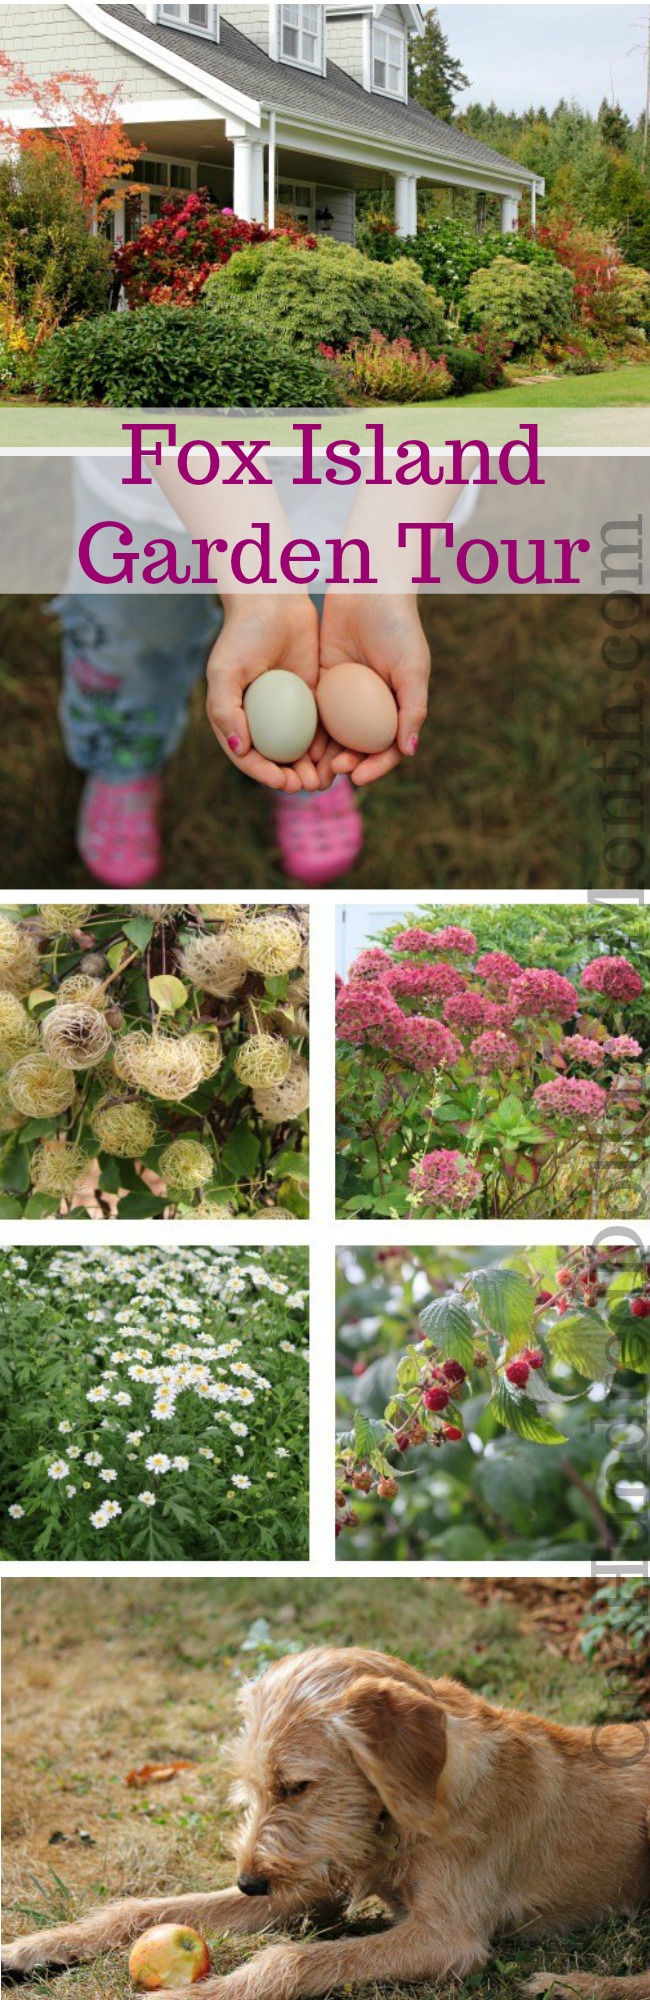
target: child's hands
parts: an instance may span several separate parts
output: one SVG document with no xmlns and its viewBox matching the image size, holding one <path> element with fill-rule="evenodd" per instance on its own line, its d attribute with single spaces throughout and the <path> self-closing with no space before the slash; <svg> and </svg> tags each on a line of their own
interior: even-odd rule
<svg viewBox="0 0 650 2000">
<path fill-rule="evenodd" d="M 399 707 L 398 733 L 394 744 L 384 752 L 366 756 L 329 742 L 322 752 L 317 738 L 310 754 L 316 757 L 321 788 L 325 788 L 335 774 L 348 773 L 356 785 L 366 785 L 389 773 L 403 757 L 416 755 L 419 731 L 426 717 L 430 654 L 420 619 L 415 595 L 375 595 L 367 593 L 355 599 L 350 593 L 328 593 L 325 598 L 321 628 L 320 661 L 321 674 L 343 661 L 358 661 L 372 668 L 389 684 Z"/>
<path fill-rule="evenodd" d="M 207 716 L 223 750 L 233 763 L 248 776 L 272 789 L 293 794 L 301 789 L 316 791 L 320 788 L 317 764 L 327 744 L 324 732 L 319 729 L 311 747 L 294 765 L 280 766 L 253 749 L 242 699 L 248 686 L 263 673 L 276 668 L 297 673 L 315 692 L 318 675 L 318 615 L 308 596 L 269 595 L 233 596 L 224 605 L 224 625 L 210 656 L 207 669 L 208 687 Z"/>
</svg>

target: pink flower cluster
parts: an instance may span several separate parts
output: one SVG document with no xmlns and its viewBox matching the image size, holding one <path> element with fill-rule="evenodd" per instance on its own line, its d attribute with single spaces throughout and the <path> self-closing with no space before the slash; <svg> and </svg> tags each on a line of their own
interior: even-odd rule
<svg viewBox="0 0 650 2000">
<path fill-rule="evenodd" d="M 478 976 L 482 978 L 488 983 L 502 988 L 507 991 L 513 978 L 517 976 L 522 970 L 518 962 L 505 952 L 497 950 L 485 953 L 477 959 L 474 970 Z"/>
<path fill-rule="evenodd" d="M 393 948 L 398 952 L 404 952 L 416 954 L 430 950 L 432 942 L 431 933 L 419 928 L 411 928 L 395 935 L 392 941 Z"/>
<path fill-rule="evenodd" d="M 393 995 L 405 998 L 416 998 L 443 999 L 447 996 L 465 990 L 466 982 L 461 972 L 448 965 L 431 965 L 397 964 L 387 973 L 386 982 Z"/>
<path fill-rule="evenodd" d="M 609 1037 L 604 1044 L 605 1053 L 613 1060 L 623 1060 L 627 1058 L 636 1058 L 641 1056 L 643 1052 L 641 1046 L 636 1039 L 628 1035 L 621 1035 L 616 1037 Z"/>
<path fill-rule="evenodd" d="M 391 966 L 390 954 L 381 947 L 372 947 L 361 952 L 351 967 L 349 977 L 351 982 L 380 979 L 386 974 Z"/>
<path fill-rule="evenodd" d="M 535 1017 L 544 1015 L 561 1022 L 568 1020 L 576 1013 L 579 1003 L 577 991 L 570 981 L 553 970 L 540 968 L 529 968 L 518 974 L 511 984 L 508 997 L 515 1006 L 517 1014 Z"/>
<path fill-rule="evenodd" d="M 599 1117 L 604 1110 L 607 1100 L 607 1093 L 599 1084 L 587 1079 L 571 1079 L 560 1077 L 538 1086 L 534 1093 L 534 1101 L 542 1112 L 549 1116 L 557 1115 L 566 1116 L 573 1114 L 588 1118 Z"/>
<path fill-rule="evenodd" d="M 337 997 L 336 1008 L 336 1020 L 337 1032 L 341 1039 L 355 1043 L 370 1039 L 385 1043 L 391 1028 L 403 1027 L 404 1017 L 385 986 L 375 978 L 353 982 L 343 986 Z"/>
<path fill-rule="evenodd" d="M 429 946 L 439 951 L 453 951 L 466 955 L 471 955 L 477 950 L 477 939 L 470 931 L 455 925 L 450 925 L 437 932 L 430 933 L 428 940 Z"/>
<path fill-rule="evenodd" d="M 444 1007 L 445 1018 L 454 1028 L 471 1030 L 484 1029 L 506 1030 L 511 1027 L 515 1016 L 515 1010 L 507 1003 L 499 1004 L 476 992 L 467 991 L 451 997 Z"/>
<path fill-rule="evenodd" d="M 484 1179 L 459 1150 L 437 1149 L 425 1155 L 419 1165 L 409 1171 L 409 1182 L 415 1191 L 422 1194 L 427 1205 L 431 1208 L 442 1206 L 466 1207 L 482 1193 Z"/>
<path fill-rule="evenodd" d="M 563 1056 L 569 1052 L 572 1060 L 595 1068 L 602 1066 L 604 1058 L 603 1045 L 593 1038 L 577 1033 L 564 1038 L 560 1046 L 560 1051 Z"/>
<path fill-rule="evenodd" d="M 443 1023 L 426 1016 L 416 1015 L 411 1017 L 402 1017 L 403 1026 L 397 1042 L 393 1045 L 411 1067 L 425 1072 L 431 1069 L 456 1062 L 463 1054 L 462 1045 Z"/>
<path fill-rule="evenodd" d="M 476 1067 L 479 1072 L 489 1073 L 493 1068 L 511 1070 L 515 1068 L 521 1059 L 518 1043 L 502 1031 L 496 1030 L 488 1030 L 477 1037 L 471 1042 L 470 1047 Z"/>
<path fill-rule="evenodd" d="M 626 1002 L 637 998 L 643 990 L 643 981 L 629 961 L 624 956 L 603 956 L 589 963 L 583 972 L 581 982 L 583 988 L 601 993 L 612 999 Z"/>
</svg>

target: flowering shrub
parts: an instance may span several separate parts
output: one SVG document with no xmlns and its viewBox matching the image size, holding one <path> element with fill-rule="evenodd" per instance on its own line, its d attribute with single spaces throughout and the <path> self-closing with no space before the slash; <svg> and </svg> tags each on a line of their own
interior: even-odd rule
<svg viewBox="0 0 650 2000">
<path fill-rule="evenodd" d="M 245 246 L 274 240 L 279 236 L 315 248 L 316 239 L 306 237 L 295 229 L 268 231 L 263 224 L 243 221 L 229 208 L 218 208 L 206 190 L 189 194 L 184 201 L 170 199 L 163 204 L 158 219 L 141 227 L 136 239 L 115 251 L 115 268 L 124 285 L 130 305 L 159 304 L 191 305 L 197 301 L 212 271 Z"/>
<path fill-rule="evenodd" d="M 642 1247 L 614 1241 L 585 1249 L 542 1248 L 490 1255 L 481 1251 L 413 1248 L 341 1251 L 337 1341 L 339 1362 L 336 1530 L 356 1530 L 351 1544 L 346 1534 L 339 1552 L 364 1558 L 438 1555 L 453 1559 L 608 1552 L 642 1550 L 645 1523 L 630 1487 L 629 1421 L 641 1421 L 645 1377 L 650 1374 L 650 1264 Z"/>
<path fill-rule="evenodd" d="M 0 1253 L 3 1373 L 1 1521 L 5 1557 L 100 1560 L 301 1558 L 306 1555 L 307 1411 L 307 1263 L 305 1250 L 252 1253 L 202 1248 L 166 1251 L 140 1246 L 135 1250 L 46 1250 Z"/>
<path fill-rule="evenodd" d="M 304 1052 L 308 1033 L 307 919 L 305 910 L 232 905 L 112 907 L 49 904 L 19 920 L 0 917 L 0 1217 L 86 1216 L 227 1218 L 234 1213 L 292 1216 L 307 1213 L 306 1117 L 309 1072 Z"/>
<path fill-rule="evenodd" d="M 417 350 L 406 337 L 389 341 L 376 329 L 367 341 L 355 340 L 339 356 L 333 347 L 321 343 L 319 352 L 332 366 L 335 381 L 340 384 L 342 401 L 368 400 L 374 403 L 386 401 L 400 403 L 437 401 L 450 391 L 453 385 L 444 354 L 435 359 L 423 348 Z"/>
<path fill-rule="evenodd" d="M 650 1074 L 642 1061 L 648 1044 L 625 1032 L 624 1008 L 639 1002 L 645 982 L 628 959 L 605 953 L 576 965 L 574 979 L 545 964 L 521 965 L 509 952 L 479 949 L 475 934 L 459 924 L 438 928 L 415 925 L 389 935 L 390 952 L 363 953 L 359 972 L 354 964 L 336 1002 L 340 1119 L 338 1170 L 341 1213 L 361 1216 L 571 1214 L 615 1213 L 620 1169 L 625 1167 L 625 1211 L 643 1214 L 647 1191 L 643 1167 L 650 1129 Z"/>
</svg>

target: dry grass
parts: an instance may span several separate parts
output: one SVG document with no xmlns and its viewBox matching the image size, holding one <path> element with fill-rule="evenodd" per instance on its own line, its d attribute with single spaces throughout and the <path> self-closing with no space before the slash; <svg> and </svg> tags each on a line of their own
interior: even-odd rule
<svg viewBox="0 0 650 2000">
<path fill-rule="evenodd" d="M 459 596 L 424 600 L 423 611 L 435 660 L 429 723 L 418 760 L 368 792 L 365 803 L 366 845 L 349 886 L 409 889 L 421 887 L 568 887 L 603 884 L 601 792 L 587 735 L 601 727 L 601 713 L 611 694 L 600 656 L 603 634 L 599 600 L 588 598 L 489 598 L 481 601 Z M 88 883 L 74 846 L 74 819 L 81 780 L 65 760 L 58 729 L 58 632 L 39 598 L 0 599 L 0 884 L 17 888 L 75 888 Z M 284 882 L 271 832 L 269 796 L 240 777 L 217 749 L 203 714 L 203 692 L 197 688 L 188 733 L 170 768 L 167 796 L 167 868 L 163 887 L 270 888 Z"/>
<path fill-rule="evenodd" d="M 253 1618 L 267 1617 L 276 1644 L 358 1640 L 358 1583 L 312 1581 L 171 1582 L 104 1579 L 11 1581 L 4 1584 L 5 1827 L 5 1896 L 11 1933 L 58 1920 L 128 1889 L 153 1892 L 228 1882 L 228 1811 L 220 1745 L 232 1727 L 238 1674 L 250 1672 L 250 1656 L 238 1650 Z M 486 1585 L 395 1580 L 388 1594 L 382 1582 L 364 1584 L 364 1639 L 408 1658 L 432 1674 L 451 1672 L 494 1699 L 535 1708 L 561 1720 L 585 1722 L 603 1713 L 607 1686 L 602 1669 L 575 1659 L 556 1639 L 551 1591 L 547 1634 L 525 1616 L 531 1590 L 522 1584 L 522 1600 L 499 1592 L 486 1604 Z M 515 2000 L 525 1974 L 546 1965 L 560 1971 L 579 1965 L 618 1973 L 645 1969 L 650 1947 L 650 1915 L 634 1924 L 609 1923 L 589 1940 L 557 1941 L 544 1949 L 505 1942 L 482 1977 L 436 1992 L 436 2000 Z M 129 1989 L 124 1952 L 50 1980 L 36 1977 L 22 1988 L 27 2000 L 50 1991 L 59 2000 L 122 2000 Z M 197 1767 L 167 1785 L 134 1792 L 124 1784 L 128 1768 L 174 1757 L 195 1758 Z M 234 1939 L 216 1944 L 215 1965 L 224 1972 L 258 1947 Z M 367 2000 L 396 2000 L 400 1988 L 370 1986 Z M 51 1835 L 64 1832 L 67 1842 L 50 1845 Z"/>
</svg>

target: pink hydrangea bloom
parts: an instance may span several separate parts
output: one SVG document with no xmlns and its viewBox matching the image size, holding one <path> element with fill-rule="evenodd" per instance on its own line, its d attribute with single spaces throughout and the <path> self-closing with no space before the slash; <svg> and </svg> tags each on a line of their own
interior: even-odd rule
<svg viewBox="0 0 650 2000">
<path fill-rule="evenodd" d="M 421 928 L 411 928 L 397 934 L 392 941 L 393 947 L 395 951 L 417 954 L 424 951 L 430 951 L 432 942 L 431 933 Z"/>
<path fill-rule="evenodd" d="M 336 1005 L 336 1029 L 340 1039 L 356 1043 L 369 1039 L 387 1043 L 391 1022 L 397 1032 L 404 1025 L 404 1017 L 388 991 L 379 980 L 372 979 L 345 985 L 338 994 Z"/>
<path fill-rule="evenodd" d="M 562 1055 L 570 1054 L 572 1060 L 586 1064 L 592 1067 L 602 1066 L 603 1060 L 603 1046 L 595 1039 L 577 1033 L 564 1038 L 560 1046 Z"/>
<path fill-rule="evenodd" d="M 487 952 L 477 959 L 474 969 L 477 975 L 482 978 L 488 983 L 507 990 L 513 978 L 517 976 L 521 970 L 520 964 L 507 953 L 497 950 L 491 952 Z"/>
<path fill-rule="evenodd" d="M 444 1017 L 455 1029 L 480 1029 L 486 1025 L 486 1011 L 490 1004 L 480 993 L 467 991 L 453 996 L 446 1002 L 444 1009 Z"/>
<path fill-rule="evenodd" d="M 624 1002 L 634 1000 L 643 990 L 643 980 L 628 960 L 624 957 L 607 956 L 603 955 L 590 963 L 584 970 L 581 982 L 584 988 L 602 993 L 610 998 Z"/>
<path fill-rule="evenodd" d="M 513 980 L 509 990 L 509 998 L 515 1006 L 518 1014 L 536 1017 L 544 1014 L 561 1022 L 568 1020 L 576 1013 L 579 1004 L 577 991 L 570 981 L 552 969 L 530 968 L 522 972 Z"/>
<path fill-rule="evenodd" d="M 409 1181 L 414 1190 L 422 1195 L 427 1206 L 431 1208 L 448 1207 L 465 1208 L 482 1193 L 484 1179 L 459 1150 L 437 1149 L 425 1155 L 420 1164 L 410 1170 Z"/>
<path fill-rule="evenodd" d="M 396 1045 L 397 1051 L 412 1068 L 425 1071 L 455 1062 L 463 1054 L 462 1045 L 443 1023 L 426 1016 L 416 1015 L 408 1018 L 402 1017 L 403 1028 Z"/>
<path fill-rule="evenodd" d="M 516 1006 L 509 1002 L 500 1003 L 486 998 L 484 1002 L 484 1026 L 506 1031 L 511 1028 L 517 1016 Z"/>
<path fill-rule="evenodd" d="M 605 1052 L 614 1060 L 623 1060 L 627 1058 L 635 1058 L 641 1056 L 643 1052 L 641 1046 L 636 1039 L 628 1035 L 622 1035 L 615 1037 L 609 1037 L 604 1044 Z"/>
<path fill-rule="evenodd" d="M 429 944 L 439 951 L 452 951 L 471 956 L 477 949 L 477 939 L 470 931 L 456 925 L 451 925 L 429 935 Z"/>
<path fill-rule="evenodd" d="M 534 1101 L 547 1116 L 557 1115 L 566 1116 L 573 1114 L 588 1118 L 599 1117 L 604 1110 L 607 1100 L 607 1093 L 600 1085 L 591 1080 L 560 1077 L 538 1086 L 534 1093 Z"/>
<path fill-rule="evenodd" d="M 453 993 L 464 991 L 466 983 L 462 973 L 455 968 L 447 965 L 429 965 L 399 964 L 392 967 L 386 978 L 386 983 L 394 996 L 436 999 L 442 999 Z"/>
<path fill-rule="evenodd" d="M 477 1069 L 482 1072 L 489 1072 L 494 1068 L 513 1069 L 520 1060 L 520 1051 L 516 1041 L 500 1030 L 490 1030 L 479 1035 L 470 1045 Z"/>
<path fill-rule="evenodd" d="M 381 979 L 391 967 L 390 955 L 381 947 L 373 947 L 362 951 L 354 961 L 349 973 L 349 980 L 353 983 L 363 980 L 372 980 Z"/>
</svg>

